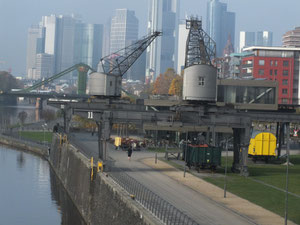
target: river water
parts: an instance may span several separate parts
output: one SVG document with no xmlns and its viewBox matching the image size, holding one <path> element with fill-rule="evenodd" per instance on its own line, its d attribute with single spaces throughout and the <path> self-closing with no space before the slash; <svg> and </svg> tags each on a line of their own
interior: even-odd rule
<svg viewBox="0 0 300 225">
<path fill-rule="evenodd" d="M 35 155 L 8 148 L 0 145 L 0 225 L 81 225 L 85 225 L 79 213 L 68 196 L 66 192 L 50 167 L 47 161 Z"/>
</svg>

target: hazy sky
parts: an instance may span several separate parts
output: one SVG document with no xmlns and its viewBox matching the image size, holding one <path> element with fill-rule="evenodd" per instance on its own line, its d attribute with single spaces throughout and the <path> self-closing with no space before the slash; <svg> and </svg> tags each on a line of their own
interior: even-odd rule
<svg viewBox="0 0 300 225">
<path fill-rule="evenodd" d="M 0 0 L 0 61 L 5 61 L 5 64 L 0 62 L 0 70 L 12 68 L 12 73 L 16 76 L 25 74 L 26 62 L 26 52 L 27 30 L 30 26 L 38 23 L 43 15 L 58 14 L 69 14 L 73 13 L 81 15 L 84 22 L 91 23 L 105 23 L 116 8 L 127 8 L 135 11 L 140 23 L 140 36 L 146 34 L 147 12 L 148 0 L 65 0 Z M 222 0 L 220 1 L 228 3 L 228 10 L 236 13 L 236 46 L 238 42 L 238 33 L 242 30 L 250 31 L 269 30 L 274 32 L 274 45 L 281 45 L 281 38 L 282 34 L 296 26 L 300 26 L 300 0 Z M 202 16 L 205 23 L 206 15 L 206 2 L 209 0 L 181 0 L 181 18 L 183 19 L 185 14 Z"/>
</svg>

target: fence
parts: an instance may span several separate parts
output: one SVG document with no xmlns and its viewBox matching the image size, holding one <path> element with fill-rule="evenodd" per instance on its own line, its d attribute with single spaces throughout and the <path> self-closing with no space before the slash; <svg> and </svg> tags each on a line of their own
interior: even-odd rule
<svg viewBox="0 0 300 225">
<path fill-rule="evenodd" d="M 134 196 L 135 200 L 148 210 L 156 217 L 166 225 L 199 225 L 198 223 L 158 195 L 153 192 L 123 171 L 113 166 L 111 161 L 107 161 L 106 166 L 109 172 L 109 174 L 115 182 L 130 194 Z M 84 147 L 81 143 L 77 141 L 74 137 L 70 136 L 69 139 L 75 147 L 77 147 L 82 153 L 88 157 L 92 156 L 90 152 L 83 151 Z"/>
<path fill-rule="evenodd" d="M 148 210 L 162 222 L 167 225 L 200 225 L 192 219 L 181 211 L 159 196 L 147 188 L 129 175 L 122 171 L 117 168 L 111 168 L 110 175 L 116 183 L 126 190 L 129 194 L 134 195 L 135 200 L 141 204 L 145 208 Z"/>
</svg>

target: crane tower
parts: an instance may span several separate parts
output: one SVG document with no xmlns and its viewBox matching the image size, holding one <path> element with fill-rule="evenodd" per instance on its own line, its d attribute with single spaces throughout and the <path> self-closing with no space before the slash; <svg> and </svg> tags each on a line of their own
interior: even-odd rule
<svg viewBox="0 0 300 225">
<path fill-rule="evenodd" d="M 186 45 L 186 53 L 184 74 L 183 89 L 183 100 L 189 100 L 211 102 L 216 101 L 216 87 L 217 69 L 213 66 L 212 61 L 216 55 L 216 44 L 210 37 L 202 28 L 202 21 L 197 18 L 193 17 L 186 21 L 186 27 L 189 31 L 188 37 Z"/>
</svg>

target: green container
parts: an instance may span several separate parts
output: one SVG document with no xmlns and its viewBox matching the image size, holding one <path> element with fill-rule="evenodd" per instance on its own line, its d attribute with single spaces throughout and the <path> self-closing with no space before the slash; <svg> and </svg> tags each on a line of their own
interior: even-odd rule
<svg viewBox="0 0 300 225">
<path fill-rule="evenodd" d="M 222 149 L 218 147 L 198 147 L 188 146 L 186 154 L 186 162 L 187 166 L 191 167 L 192 166 L 199 168 L 199 167 L 203 168 L 207 167 L 212 168 L 216 168 L 216 167 L 221 165 L 221 151 Z"/>
</svg>

